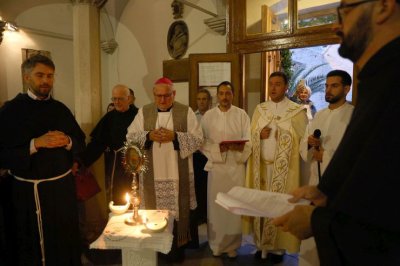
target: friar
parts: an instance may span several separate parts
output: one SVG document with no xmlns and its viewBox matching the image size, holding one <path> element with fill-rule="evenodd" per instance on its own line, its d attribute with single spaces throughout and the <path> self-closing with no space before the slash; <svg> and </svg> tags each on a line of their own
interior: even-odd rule
<svg viewBox="0 0 400 266">
<path fill-rule="evenodd" d="M 77 203 L 74 177 L 71 171 L 74 156 L 85 148 L 85 136 L 70 110 L 62 103 L 51 96 L 54 80 L 55 66 L 52 60 L 42 55 L 35 55 L 24 61 L 22 65 L 23 78 L 28 87 L 27 93 L 20 93 L 13 99 L 7 102 L 0 110 L 0 121 L 2 128 L 0 135 L 0 160 L 3 168 L 9 169 L 12 179 L 11 185 L 12 193 L 12 210 L 6 215 L 7 219 L 13 219 L 13 228 L 6 228 L 14 231 L 14 237 L 10 242 L 13 247 L 13 265 L 80 265 L 80 244 Z"/>
</svg>

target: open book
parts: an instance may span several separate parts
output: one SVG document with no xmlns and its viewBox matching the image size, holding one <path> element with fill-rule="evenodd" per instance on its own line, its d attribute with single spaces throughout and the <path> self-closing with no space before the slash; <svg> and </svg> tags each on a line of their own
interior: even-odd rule
<svg viewBox="0 0 400 266">
<path fill-rule="evenodd" d="M 288 201 L 292 196 L 288 194 L 264 191 L 236 186 L 231 189 L 228 193 L 218 193 L 215 202 L 232 213 L 239 215 L 253 216 L 274 218 L 282 215 L 288 212 L 294 208 L 294 206 L 299 204 L 304 205 L 310 204 L 310 201 L 303 199 L 296 203 L 289 203 Z"/>
</svg>

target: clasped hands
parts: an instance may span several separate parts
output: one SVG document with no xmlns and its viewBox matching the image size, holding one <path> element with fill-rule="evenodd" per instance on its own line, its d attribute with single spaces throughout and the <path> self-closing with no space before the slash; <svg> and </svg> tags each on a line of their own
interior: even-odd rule
<svg viewBox="0 0 400 266">
<path fill-rule="evenodd" d="M 34 145 L 36 149 L 43 148 L 56 148 L 63 147 L 67 146 L 70 142 L 70 138 L 64 133 L 60 131 L 56 130 L 52 131 L 49 131 L 41 136 L 37 138 L 34 139 Z"/>
<path fill-rule="evenodd" d="M 312 201 L 314 205 L 296 205 L 293 210 L 279 217 L 274 218 L 272 222 L 276 226 L 281 228 L 285 232 L 289 232 L 301 240 L 307 239 L 313 235 L 311 225 L 311 217 L 313 212 L 316 207 L 321 207 L 326 206 L 326 202 L 327 198 L 316 186 L 305 186 L 298 188 L 291 192 L 294 197 L 288 200 L 293 203 L 297 202 L 301 199 L 306 199 Z"/>
<path fill-rule="evenodd" d="M 150 140 L 161 143 L 165 143 L 173 141 L 175 138 L 175 132 L 161 127 L 161 128 L 153 130 L 149 133 L 149 136 Z"/>
</svg>

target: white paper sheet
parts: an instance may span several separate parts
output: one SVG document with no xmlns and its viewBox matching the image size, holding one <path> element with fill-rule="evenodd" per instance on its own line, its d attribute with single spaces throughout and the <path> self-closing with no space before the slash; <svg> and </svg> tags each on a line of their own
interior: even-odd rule
<svg viewBox="0 0 400 266">
<path fill-rule="evenodd" d="M 198 69 L 199 77 L 199 86 L 217 86 L 220 82 L 225 81 L 231 81 L 231 63 L 229 62 L 205 62 L 203 63 L 199 63 L 198 65 L 199 71 Z"/>
<path fill-rule="evenodd" d="M 263 191 L 235 186 L 227 193 L 218 193 L 215 202 L 232 213 L 239 215 L 253 216 L 274 218 L 282 215 L 293 209 L 295 205 L 307 205 L 311 202 L 303 199 L 296 203 L 289 203 L 288 201 L 292 196 L 292 195 L 273 192 Z"/>
</svg>

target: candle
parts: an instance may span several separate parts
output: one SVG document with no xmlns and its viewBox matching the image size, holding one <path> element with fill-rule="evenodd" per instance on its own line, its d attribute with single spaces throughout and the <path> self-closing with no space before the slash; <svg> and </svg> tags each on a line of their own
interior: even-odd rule
<svg viewBox="0 0 400 266">
<path fill-rule="evenodd" d="M 125 199 L 126 199 L 127 204 L 131 203 L 130 202 L 130 198 L 129 193 L 126 193 Z"/>
<path fill-rule="evenodd" d="M 126 204 L 124 205 L 114 205 L 114 203 L 112 200 L 109 204 L 109 208 L 113 214 L 122 214 L 126 212 L 129 208 L 130 204 L 130 197 L 129 193 L 126 193 L 125 197 L 126 201 Z"/>
<path fill-rule="evenodd" d="M 121 214 L 125 213 L 128 209 L 130 205 L 129 203 L 128 203 L 124 205 L 114 205 L 114 202 L 112 201 L 110 201 L 109 206 L 110 211 L 114 214 Z"/>
</svg>

